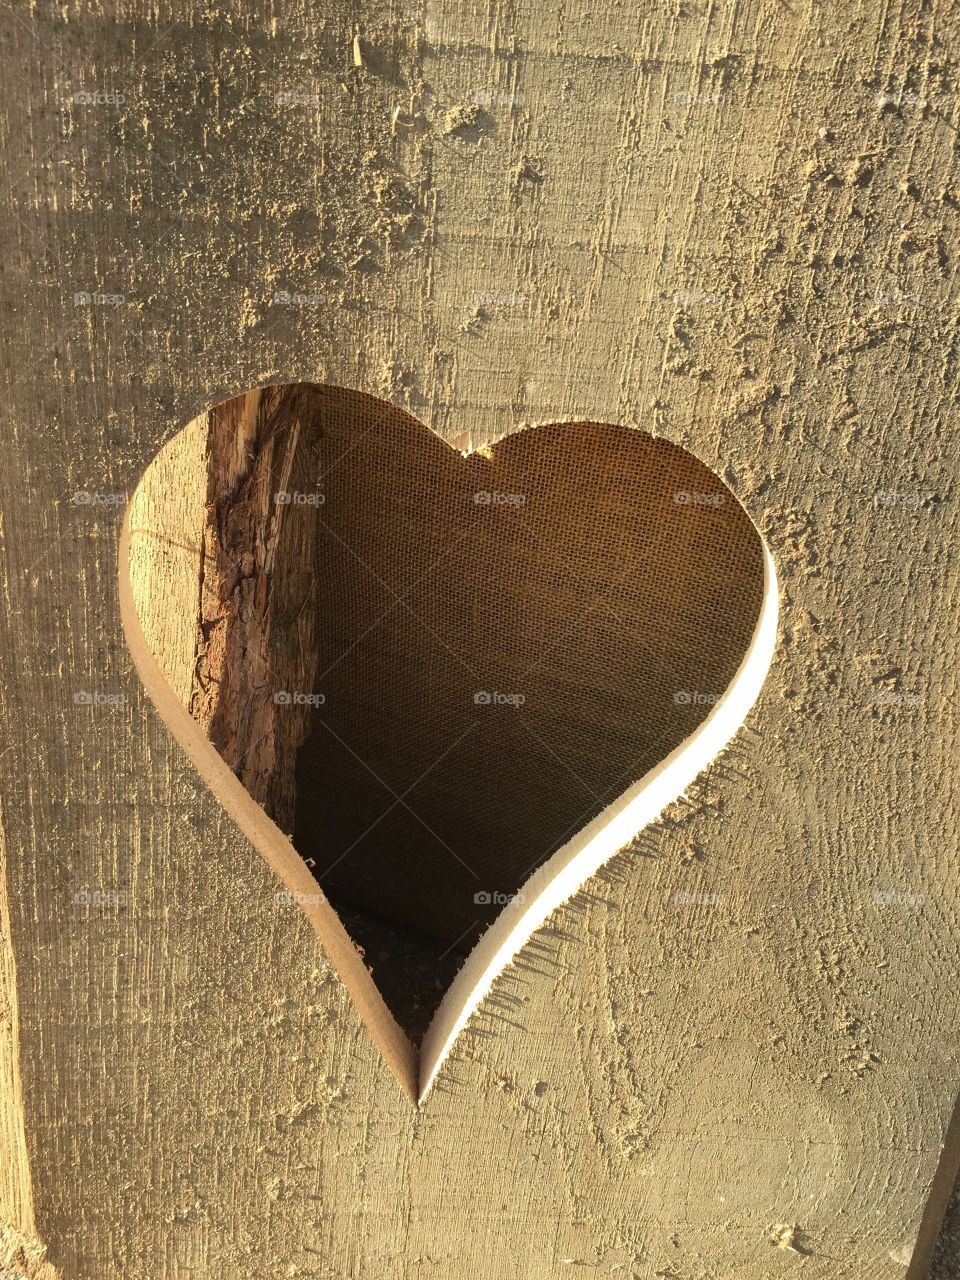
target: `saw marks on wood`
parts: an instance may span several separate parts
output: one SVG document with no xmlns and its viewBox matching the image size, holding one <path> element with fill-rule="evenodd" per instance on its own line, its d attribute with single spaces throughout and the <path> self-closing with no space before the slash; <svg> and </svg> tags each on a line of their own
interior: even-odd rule
<svg viewBox="0 0 960 1280">
<path fill-rule="evenodd" d="M 26 1280 L 60 1280 L 59 1273 L 46 1259 L 47 1252 L 37 1233 L 34 1208 L 34 1193 L 24 1126 L 24 1097 L 20 1069 L 19 1027 L 16 978 L 16 957 L 12 943 L 7 895 L 7 850 L 3 826 L 0 820 L 0 1275 Z"/>
<path fill-rule="evenodd" d="M 664 7 L 431 4 L 419 12 L 209 3 L 117 11 L 112 22 L 69 0 L 9 20 L 2 135 L 8 142 L 3 328 L 12 371 L 3 391 L 4 746 L 0 757 L 26 1135 L 39 1236 L 70 1280 L 311 1278 L 566 1280 L 575 1274 L 764 1280 L 802 1270 L 806 1280 L 919 1280 L 927 1245 L 913 1249 L 932 1187 L 953 1175 L 945 1142 L 958 1079 L 956 808 L 957 396 L 955 118 L 959 14 L 948 2 L 779 6 L 760 0 Z M 308 379 L 384 397 L 467 450 L 530 424 L 603 421 L 639 427 L 694 453 L 730 487 L 771 547 L 783 588 L 783 641 L 758 703 L 731 749 L 650 834 L 537 933 L 496 986 L 422 1109 L 413 1111 L 301 909 L 275 910 L 275 878 L 144 696 L 121 633 L 115 588 L 120 512 L 152 459 L 187 421 L 248 388 Z M 126 907 L 77 908 L 74 893 L 127 893 Z M 81 691 L 127 696 L 126 704 L 73 704 Z M 191 644 L 197 603 L 169 625 Z M 125 101 L 74 100 L 96 88 Z"/>
</svg>

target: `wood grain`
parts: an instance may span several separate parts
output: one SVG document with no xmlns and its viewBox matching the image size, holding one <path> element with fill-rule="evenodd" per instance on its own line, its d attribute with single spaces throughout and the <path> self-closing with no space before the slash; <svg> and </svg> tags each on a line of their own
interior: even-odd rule
<svg viewBox="0 0 960 1280">
<path fill-rule="evenodd" d="M 5 147 L 3 469 L 3 746 L 0 763 L 25 1132 L 37 1235 L 68 1280 L 307 1277 L 561 1279 L 578 1273 L 762 1280 L 801 1268 L 814 1280 L 919 1280 L 934 1240 L 929 1218 L 913 1254 L 931 1188 L 950 1182 L 958 1153 L 945 1147 L 957 1082 L 956 544 L 956 11 L 944 2 L 785 7 L 759 1 L 675 6 L 363 6 L 322 13 L 298 3 L 99 8 L 72 1 L 6 13 L 0 133 Z M 411 1108 L 302 913 L 277 907 L 274 875 L 225 813 L 145 697 L 119 627 L 116 553 L 124 503 L 156 452 L 203 409 L 245 389 L 307 378 L 388 397 L 463 449 L 535 422 L 598 421 L 640 426 L 684 446 L 725 479 L 766 537 L 783 583 L 783 642 L 763 694 L 737 742 L 667 816 L 536 936 L 488 1000 L 425 1107 Z M 15 1204 L 5 1211 L 30 1239 L 34 1229 Z"/>
<path fill-rule="evenodd" d="M 639 431 L 594 424 L 543 425 L 464 459 L 414 419 L 375 397 L 305 384 L 244 394 L 208 411 L 205 438 L 188 426 L 147 470 L 130 503 L 120 560 L 121 616 L 131 652 L 162 717 L 214 787 L 225 763 L 244 788 L 220 797 L 255 848 L 266 817 L 278 826 L 264 855 L 299 902 L 324 895 L 345 923 L 383 995 L 394 992 L 393 1016 L 410 1035 L 421 1010 L 441 1008 L 423 1040 L 417 1092 L 422 1103 L 446 1052 L 499 975 L 556 908 L 662 812 L 732 740 L 763 686 L 777 642 L 779 588 L 772 562 L 749 518 L 716 476 L 681 449 Z M 191 479 L 204 466 L 208 476 L 205 527 L 185 530 L 176 471 Z M 171 643 L 165 615 L 194 599 L 199 614 L 193 647 Z M 455 981 L 445 996 L 436 966 L 462 942 Z M 326 909 L 311 916 L 327 951 L 342 951 L 342 927 L 326 937 Z M 193 542 L 194 558 L 170 562 L 166 548 Z M 378 1043 L 394 1044 L 398 1027 L 369 1027 Z M 320 883 L 304 896 L 302 858 Z M 524 694 L 477 693 L 477 683 Z M 368 988 L 366 1007 L 384 1010 Z M 399 949 L 390 930 L 408 931 Z"/>
</svg>

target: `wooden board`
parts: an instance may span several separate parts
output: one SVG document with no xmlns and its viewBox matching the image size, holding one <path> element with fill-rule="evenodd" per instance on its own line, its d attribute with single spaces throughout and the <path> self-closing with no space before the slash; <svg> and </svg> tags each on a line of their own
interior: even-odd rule
<svg viewBox="0 0 960 1280">
<path fill-rule="evenodd" d="M 73 1 L 6 15 L 4 331 L 10 370 L 3 392 L 4 730 L 0 778 L 9 895 L 2 1079 L 3 1215 L 27 1245 L 3 1263 L 33 1277 L 47 1258 L 66 1280 L 430 1276 L 538 1280 L 578 1273 L 757 1280 L 796 1271 L 831 1280 L 916 1280 L 924 1272 L 954 1169 L 957 1061 L 956 572 L 956 15 L 950 6 L 864 3 L 809 10 L 756 3 L 676 6 L 352 8 L 322 17 L 303 5 L 201 4 L 105 14 Z M 125 503 L 157 450 L 203 409 L 251 387 L 304 379 L 389 398 L 463 450 L 534 423 L 593 421 L 636 426 L 684 446 L 727 483 L 766 538 L 782 585 L 781 644 L 758 703 L 734 744 L 643 839 L 609 865 L 524 951 L 471 1021 L 423 1108 L 411 1107 L 302 911 L 276 909 L 276 879 L 159 718 L 132 666 L 119 620 L 116 554 Z"/>
</svg>

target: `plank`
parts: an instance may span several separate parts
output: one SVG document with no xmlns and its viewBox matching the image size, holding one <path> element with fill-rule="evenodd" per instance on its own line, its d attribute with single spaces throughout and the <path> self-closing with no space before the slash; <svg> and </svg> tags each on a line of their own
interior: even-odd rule
<svg viewBox="0 0 960 1280">
<path fill-rule="evenodd" d="M 918 1280 L 933 1248 L 939 1197 L 953 1179 L 957 1062 L 956 692 L 955 159 L 956 12 L 874 0 L 800 11 L 748 3 L 660 8 L 441 5 L 318 13 L 304 5 L 194 4 L 104 12 L 70 1 L 6 16 L 2 129 L 7 159 L 3 325 L 10 371 L 3 395 L 4 745 L 0 769 L 15 988 L 21 1103 L 6 1082 L 2 1133 L 15 1150 L 2 1213 L 69 1280 L 185 1277 L 487 1275 L 493 1280 L 561 1280 L 581 1267 L 613 1275 L 765 1278 L 797 1267 L 830 1280 Z M 118 545 L 125 503 L 156 453 L 202 411 L 250 388 L 308 380 L 382 396 L 464 449 L 532 424 L 594 422 L 639 427 L 689 450 L 729 485 L 768 543 L 782 584 L 782 642 L 758 702 L 736 741 L 656 824 L 533 937 L 466 1028 L 425 1106 L 412 1108 L 304 912 L 277 906 L 275 876 L 162 721 L 134 669 L 118 616 Z"/>
</svg>

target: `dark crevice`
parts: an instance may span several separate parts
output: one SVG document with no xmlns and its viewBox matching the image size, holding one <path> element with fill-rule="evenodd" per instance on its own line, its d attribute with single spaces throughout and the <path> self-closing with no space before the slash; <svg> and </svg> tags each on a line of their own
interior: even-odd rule
<svg viewBox="0 0 960 1280">
<path fill-rule="evenodd" d="M 364 961 L 388 1008 L 417 1048 L 436 1009 L 466 958 L 460 951 L 443 946 L 434 939 L 413 929 L 384 920 L 338 898 L 330 898 L 331 904 L 362 954 Z"/>
</svg>

